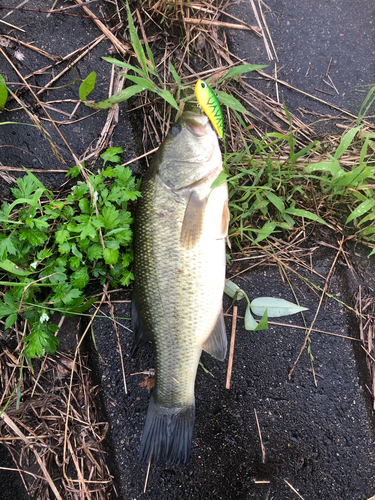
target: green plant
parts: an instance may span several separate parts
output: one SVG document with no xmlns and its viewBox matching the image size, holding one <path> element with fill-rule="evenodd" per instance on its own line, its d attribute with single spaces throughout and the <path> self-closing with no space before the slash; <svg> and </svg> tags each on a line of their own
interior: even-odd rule
<svg viewBox="0 0 375 500">
<path fill-rule="evenodd" d="M 252 145 L 246 144 L 242 151 L 224 155 L 224 166 L 225 172 L 217 182 L 222 182 L 226 177 L 229 188 L 229 206 L 231 213 L 231 224 L 230 235 L 239 239 L 247 238 L 256 243 L 260 242 L 281 229 L 291 230 L 295 224 L 295 217 L 302 217 L 325 224 L 325 221 L 310 210 L 296 208 L 296 197 L 304 198 L 305 194 L 303 186 L 306 181 L 306 175 L 301 170 L 296 168 L 297 161 L 302 158 L 306 161 L 314 155 L 320 144 L 316 141 L 299 151 L 295 151 L 296 140 L 294 134 L 268 133 L 260 140 L 252 136 Z M 280 159 L 280 151 L 289 145 L 289 154 L 285 159 Z"/>
<path fill-rule="evenodd" d="M 183 109 L 184 103 L 195 98 L 193 90 L 189 85 L 183 85 L 181 78 L 170 60 L 169 63 L 169 69 L 174 81 L 169 86 L 172 91 L 170 91 L 165 88 L 168 84 L 162 81 L 157 69 L 152 51 L 146 40 L 144 44 L 146 49 L 146 54 L 138 35 L 133 20 L 128 3 L 127 4 L 127 15 L 129 31 L 132 44 L 138 65 L 134 65 L 109 57 L 102 58 L 108 62 L 126 70 L 122 75 L 128 80 L 134 84 L 117 93 L 105 100 L 100 102 L 89 102 L 86 100 L 88 95 L 95 87 L 95 72 L 90 73 L 81 84 L 79 92 L 80 98 L 87 106 L 97 109 L 105 109 L 113 107 L 116 104 L 127 100 L 131 97 L 144 91 L 148 91 L 156 94 L 179 112 Z M 218 84 L 229 78 L 233 78 L 244 73 L 267 67 L 263 65 L 254 65 L 244 64 L 232 68 L 223 76 L 219 79 Z M 217 90 L 217 94 L 221 103 L 238 112 L 249 114 L 242 104 L 234 97 L 222 91 Z M 135 74 L 129 74 L 130 71 Z"/>
<path fill-rule="evenodd" d="M 9 205 L 5 202 L 0 208 L 0 268 L 3 274 L 0 283 L 6 290 L 0 303 L 0 318 L 5 318 L 5 329 L 12 327 L 22 317 L 27 323 L 28 334 L 23 338 L 24 346 L 23 353 L 28 361 L 45 353 L 54 353 L 59 342 L 54 335 L 58 327 L 50 321 L 51 315 L 57 311 L 63 315 L 78 314 L 89 308 L 95 299 L 86 300 L 85 289 L 89 282 L 95 281 L 101 284 L 108 282 L 114 287 L 128 285 L 133 276 L 130 268 L 133 257 L 131 248 L 132 234 L 131 226 L 132 218 L 127 206 L 130 200 L 135 200 L 140 194 L 131 170 L 117 164 L 122 148 L 110 148 L 101 155 L 105 165 L 96 175 L 86 170 L 87 183 L 79 180 L 65 200 L 55 199 L 50 191 L 30 172 L 17 180 L 17 187 L 11 190 L 16 200 Z M 67 172 L 70 177 L 75 177 L 84 169 L 83 165 L 74 167 Z M 108 161 L 111 165 L 105 166 Z"/>
<path fill-rule="evenodd" d="M 0 74 L 0 110 L 1 112 L 4 108 L 8 97 L 8 91 L 4 77 Z"/>
<path fill-rule="evenodd" d="M 347 217 L 345 224 L 353 223 L 357 229 L 359 237 L 370 242 L 375 242 L 375 228 L 373 224 L 375 217 L 375 166 L 373 160 L 370 165 L 368 149 L 374 147 L 371 139 L 375 139 L 375 134 L 365 133 L 361 135 L 362 143 L 359 159 L 354 163 L 350 169 L 345 169 L 340 163 L 340 159 L 348 150 L 357 134 L 361 132 L 362 125 L 351 129 L 344 135 L 333 156 L 327 154 L 327 161 L 321 161 L 307 166 L 305 170 L 308 174 L 320 172 L 319 180 L 323 194 L 328 195 L 328 202 L 333 205 L 338 203 L 350 207 L 350 213 Z M 375 253 L 374 248 L 370 255 Z"/>
<path fill-rule="evenodd" d="M 268 317 L 280 317 L 294 314 L 308 310 L 307 308 L 297 305 L 285 300 L 271 297 L 259 297 L 250 301 L 246 293 L 231 280 L 226 280 L 225 288 L 224 292 L 233 299 L 233 303 L 237 300 L 242 300 L 244 297 L 247 301 L 247 305 L 245 313 L 244 325 L 246 330 L 251 330 L 256 331 L 268 329 Z M 261 317 L 261 319 L 258 324 L 251 313 Z"/>
</svg>

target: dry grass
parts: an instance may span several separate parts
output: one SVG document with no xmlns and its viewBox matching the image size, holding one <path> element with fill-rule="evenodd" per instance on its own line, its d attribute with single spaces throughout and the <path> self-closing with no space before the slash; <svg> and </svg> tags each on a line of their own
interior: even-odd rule
<svg viewBox="0 0 375 500">
<path fill-rule="evenodd" d="M 1 442 L 9 451 L 30 495 L 43 499 L 51 498 L 51 490 L 55 487 L 54 496 L 66 499 L 80 498 L 97 499 L 107 499 L 113 489 L 112 478 L 106 464 L 106 455 L 102 442 L 107 434 L 108 424 L 100 421 L 96 406 L 97 396 L 97 388 L 93 387 L 90 372 L 87 366 L 87 355 L 81 355 L 79 361 L 75 366 L 71 391 L 69 385 L 73 363 L 73 357 L 58 352 L 53 358 L 48 356 L 40 363 L 35 363 L 34 373 L 27 367 L 22 367 L 22 359 L 4 347 L 0 355 L 0 382 L 2 390 L 3 403 L 10 401 L 0 421 Z M 65 473 L 63 473 L 63 447 L 68 399 L 70 394 L 70 416 L 69 433 L 67 439 L 69 451 L 66 458 Z"/>
</svg>

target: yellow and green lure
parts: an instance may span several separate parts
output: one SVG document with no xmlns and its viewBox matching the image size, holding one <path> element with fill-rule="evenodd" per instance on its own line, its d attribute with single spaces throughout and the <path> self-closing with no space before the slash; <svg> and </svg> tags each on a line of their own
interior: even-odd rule
<svg viewBox="0 0 375 500">
<path fill-rule="evenodd" d="M 203 110 L 210 120 L 217 132 L 220 138 L 223 138 L 224 133 L 223 118 L 222 111 L 218 99 L 215 94 L 213 90 L 202 80 L 198 80 L 198 81 L 195 87 L 195 94 L 199 104 Z"/>
</svg>

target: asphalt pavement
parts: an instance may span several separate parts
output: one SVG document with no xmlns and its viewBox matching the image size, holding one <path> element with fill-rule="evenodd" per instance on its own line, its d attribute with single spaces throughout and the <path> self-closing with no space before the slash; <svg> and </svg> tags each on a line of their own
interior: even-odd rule
<svg viewBox="0 0 375 500">
<path fill-rule="evenodd" d="M 94 325 L 97 351 L 91 346 L 91 365 L 96 382 L 100 385 L 103 418 L 108 419 L 110 429 L 107 440 L 108 458 L 120 499 L 151 498 L 156 499 L 265 499 L 292 500 L 300 496 L 306 500 L 366 500 L 375 494 L 375 449 L 374 416 L 362 350 L 358 346 L 359 324 L 335 299 L 326 299 L 314 327 L 343 337 L 314 332 L 311 336 L 311 352 L 317 377 L 317 387 L 311 374 L 311 358 L 305 350 L 289 381 L 288 375 L 304 341 L 304 329 L 274 325 L 266 332 L 248 333 L 239 318 L 231 390 L 225 390 L 226 365 L 204 354 L 201 361 L 214 377 L 199 369 L 196 384 L 197 415 L 191 462 L 185 467 L 151 466 L 146 493 L 142 493 L 148 468 L 137 461 L 140 440 L 149 399 L 148 391 L 139 385 L 143 376 L 133 374 L 153 368 L 151 345 L 146 345 L 135 358 L 131 359 L 130 304 L 116 306 L 116 314 L 121 317 L 120 333 L 128 391 L 125 395 L 116 333 L 110 320 L 97 320 Z M 269 0 L 262 8 L 278 56 L 277 71 L 278 78 L 309 94 L 357 115 L 370 84 L 374 82 L 375 3 L 368 0 L 358 3 L 350 1 Z M 52 54 L 66 55 L 102 34 L 90 19 L 36 16 L 34 12 L 15 12 L 6 20 L 24 28 L 26 33 L 15 33 L 24 41 L 36 44 Z M 72 167 L 69 151 L 48 122 L 43 122 L 67 164 L 59 162 L 47 142 L 35 129 L 10 125 L 0 130 L 1 160 L 3 165 L 55 171 Z M 331 283 L 330 293 L 349 304 L 361 283 L 374 295 L 374 270 L 358 248 L 351 253 L 356 265 L 350 269 L 340 261 Z M 316 133 L 337 132 L 342 113 L 335 108 L 280 84 L 278 93 L 290 111 L 312 123 L 324 115 L 335 115 L 338 119 L 319 122 Z M 79 157 L 97 140 L 105 124 L 107 113 L 94 113 L 82 105 L 75 112 L 76 123 L 59 125 L 75 154 Z M 293 295 L 275 267 L 264 267 L 243 274 L 237 282 L 251 297 L 272 295 L 293 301 Z M 275 61 L 268 60 L 263 40 L 246 31 L 231 30 L 229 34 L 231 49 L 248 63 L 269 64 L 268 73 L 273 74 Z M 100 57 L 109 54 L 110 44 L 104 40 L 75 66 L 80 78 L 95 70 L 98 74 L 98 84 L 92 96 L 96 100 L 107 98 L 109 79 L 108 67 Z M 111 144 L 125 148 L 124 160 L 138 156 L 137 143 L 141 133 L 122 104 Z M 22 486 L 16 474 L 0 470 L 4 499 L 22 499 Z M 320 298 L 302 282 L 297 281 L 300 303 L 309 308 L 306 317 L 308 325 L 313 319 Z M 53 62 L 27 48 L 21 47 L 26 59 L 17 66 L 23 75 Z M 52 99 L 77 99 L 79 84 L 70 85 L 74 75 L 68 71 L 57 83 L 63 88 L 54 91 Z M 334 251 L 319 251 L 313 255 L 312 265 L 326 278 L 335 255 Z M 256 24 L 250 0 L 232 5 L 231 13 L 251 24 Z M 40 177 L 50 188 L 58 188 L 65 180 L 64 173 L 39 173 Z M 277 98 L 275 84 L 251 77 L 251 84 Z M 42 86 L 61 69 L 54 66 L 46 74 L 33 76 L 33 84 Z M 10 83 L 18 77 L 4 60 L 0 59 L 0 71 Z M 2 120 L 25 121 L 21 111 L 2 115 Z M 9 196 L 11 183 L 1 178 L 1 199 Z M 283 322 L 303 327 L 302 318 L 294 315 Z M 30 9 L 46 5 L 39 0 L 29 0 Z M 51 110 L 55 119 L 64 123 L 67 117 Z M 265 450 L 263 460 L 255 409 Z M 62 110 L 69 115 L 75 107 L 65 103 Z M 0 25 L 1 32 L 15 34 L 8 26 Z M 297 271 L 312 279 L 311 273 L 297 266 Z M 10 459 L 0 453 L 1 466 Z M 229 316 L 226 321 L 229 336 L 232 321 Z M 239 316 L 244 315 L 244 304 L 239 304 Z M 12 171 L 10 175 L 17 177 L 22 172 Z M 317 284 L 324 286 L 324 279 L 317 279 Z M 323 81 L 332 82 L 337 91 Z M 120 297 L 129 301 L 130 293 Z M 9 46 L 10 54 L 17 48 Z"/>
</svg>

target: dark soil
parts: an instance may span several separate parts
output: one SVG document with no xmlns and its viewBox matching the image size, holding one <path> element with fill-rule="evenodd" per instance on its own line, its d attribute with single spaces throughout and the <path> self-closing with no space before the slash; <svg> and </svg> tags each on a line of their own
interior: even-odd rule
<svg viewBox="0 0 375 500">
<path fill-rule="evenodd" d="M 226 365 L 203 353 L 202 361 L 214 378 L 199 368 L 196 385 L 196 423 L 191 460 L 186 467 L 152 466 L 145 495 L 143 491 L 147 468 L 136 461 L 149 399 L 147 390 L 138 386 L 143 376 L 129 374 L 153 368 L 151 345 L 146 346 L 131 360 L 132 333 L 120 327 L 128 389 L 125 396 L 116 336 L 111 320 L 96 320 L 94 328 L 98 352 L 91 345 L 91 364 L 96 382 L 100 384 L 103 416 L 111 423 L 107 441 L 108 461 L 121 499 L 213 499 L 244 498 L 291 500 L 297 498 L 292 485 L 305 500 L 365 500 L 375 493 L 375 445 L 371 402 L 366 386 L 363 353 L 357 341 L 316 333 L 310 335 L 318 386 L 314 385 L 309 355 L 305 350 L 290 380 L 288 376 L 304 341 L 304 330 L 278 326 L 263 332 L 248 332 L 243 329 L 243 319 L 238 319 L 231 390 L 225 390 Z M 367 0 L 360 9 L 352 1 L 332 2 L 312 7 L 308 0 L 287 2 L 268 2 L 273 11 L 267 20 L 280 60 L 279 77 L 308 92 L 357 113 L 367 91 L 357 85 L 373 83 L 373 68 L 368 62 L 374 53 L 373 3 Z M 25 34 L 0 23 L 1 33 L 16 36 L 53 54 L 63 56 L 92 41 L 101 34 L 90 19 L 52 16 L 31 12 L 14 12 L 6 21 L 25 29 Z M 50 122 L 41 120 L 66 163 L 59 162 L 48 143 L 35 128 L 16 125 L 2 126 L 0 131 L 1 163 L 9 167 L 48 170 L 68 169 L 73 165 L 71 155 Z M 58 126 L 78 158 L 98 139 L 107 116 L 106 112 L 96 113 L 81 104 L 73 117 L 84 120 Z M 294 300 L 291 290 L 282 283 L 278 268 L 268 267 L 249 272 L 236 281 L 251 297 L 272 296 Z M 84 79 L 94 69 L 98 75 L 93 100 L 105 99 L 108 94 L 110 67 L 100 57 L 109 55 L 110 43 L 104 40 L 75 66 L 76 76 Z M 23 76 L 53 63 L 52 69 L 29 80 L 34 85 L 43 86 L 64 67 L 16 44 L 5 49 Z M 323 303 L 314 328 L 358 338 L 358 325 L 336 300 L 326 299 Z M 124 147 L 124 161 L 142 154 L 135 148 L 142 132 L 129 119 L 126 104 L 121 104 L 119 120 L 111 139 L 111 145 Z M 359 276 L 338 262 L 329 292 L 349 304 L 361 281 L 375 289 L 370 273 Z M 262 42 L 249 33 L 236 31 L 231 36 L 233 50 L 250 63 L 267 63 Z M 299 107 L 311 112 L 334 114 L 328 107 L 279 87 L 288 108 L 296 112 Z M 79 82 L 71 85 L 74 74 L 70 71 L 54 84 L 65 87 L 48 91 L 43 100 L 78 99 Z M 18 473 L 0 470 L 3 499 L 25 499 Z M 309 308 L 305 316 L 308 325 L 312 321 L 320 297 L 291 275 L 299 289 L 297 293 L 301 304 Z M 330 74 L 341 95 L 327 96 L 313 90 L 321 86 L 332 55 Z M 326 252 L 313 257 L 313 267 L 326 277 L 334 256 Z M 66 179 L 63 173 L 37 173 L 48 187 L 59 189 Z M 233 13 L 254 25 L 249 2 L 233 6 Z M 4 59 L 0 59 L 0 72 L 8 82 L 18 82 L 18 77 Z M 31 122 L 21 110 L 1 115 L 1 121 Z M 11 181 L 0 178 L 1 202 L 9 197 Z M 254 408 L 257 412 L 266 454 L 263 464 Z M 14 467 L 5 449 L 0 446 L 0 466 Z M 51 7 L 53 1 L 29 0 L 27 8 Z M 130 318 L 130 305 L 116 306 L 116 317 Z M 76 105 L 50 103 L 69 114 Z M 280 322 L 302 325 L 301 317 L 294 316 Z M 22 62 L 15 62 L 14 52 L 17 48 L 26 56 Z M 67 116 L 48 110 L 56 121 L 67 121 Z M 301 268 L 299 272 L 318 283 L 317 278 Z M 38 108 L 32 110 L 41 119 L 45 118 L 43 111 Z M 239 315 L 243 317 L 245 304 L 239 303 Z M 120 323 L 130 327 L 129 319 L 119 319 Z M 16 178 L 23 172 L 11 171 L 9 175 Z M 260 81 L 251 81 L 255 85 L 266 87 Z M 325 123 L 320 132 L 331 130 Z M 20 95 L 28 104 L 29 95 Z M 232 327 L 227 318 L 227 332 Z M 273 83 L 267 90 L 274 92 Z"/>
</svg>

